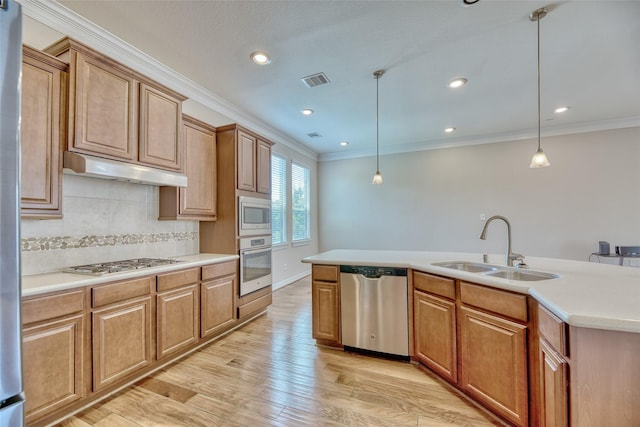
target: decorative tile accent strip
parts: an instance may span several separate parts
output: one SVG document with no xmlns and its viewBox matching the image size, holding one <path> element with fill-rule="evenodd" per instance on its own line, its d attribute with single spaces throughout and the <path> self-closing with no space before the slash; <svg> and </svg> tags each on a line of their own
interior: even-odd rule
<svg viewBox="0 0 640 427">
<path fill-rule="evenodd" d="M 173 232 L 171 233 L 127 234 L 117 235 L 66 236 L 46 237 L 24 238 L 21 241 L 21 247 L 23 252 L 31 252 L 52 250 L 97 247 L 105 246 L 128 245 L 176 241 L 199 240 L 199 232 Z"/>
</svg>

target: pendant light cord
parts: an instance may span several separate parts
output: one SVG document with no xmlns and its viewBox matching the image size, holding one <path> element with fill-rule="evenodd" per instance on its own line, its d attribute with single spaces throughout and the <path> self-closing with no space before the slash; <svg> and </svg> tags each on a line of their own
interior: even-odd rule
<svg viewBox="0 0 640 427">
<path fill-rule="evenodd" d="M 538 113 L 538 151 L 541 147 L 541 98 L 540 92 L 541 94 L 540 85 L 540 20 L 543 16 L 539 16 L 537 20 L 537 91 Z"/>
<path fill-rule="evenodd" d="M 377 162 L 376 171 L 379 172 L 379 81 L 380 75 L 376 75 L 376 158 Z"/>
</svg>

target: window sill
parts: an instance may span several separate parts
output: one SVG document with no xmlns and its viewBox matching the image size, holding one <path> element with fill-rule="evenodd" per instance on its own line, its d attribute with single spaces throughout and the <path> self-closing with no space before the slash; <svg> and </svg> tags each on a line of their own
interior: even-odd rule
<svg viewBox="0 0 640 427">
<path fill-rule="evenodd" d="M 291 245 L 293 246 L 291 247 L 296 247 L 309 245 L 311 243 L 311 239 L 307 239 L 303 240 L 300 240 L 292 241 Z"/>
</svg>

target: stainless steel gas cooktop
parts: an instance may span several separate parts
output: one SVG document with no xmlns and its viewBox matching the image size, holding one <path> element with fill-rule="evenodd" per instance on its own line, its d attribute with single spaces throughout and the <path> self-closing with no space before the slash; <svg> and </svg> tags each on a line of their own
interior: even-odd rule
<svg viewBox="0 0 640 427">
<path fill-rule="evenodd" d="M 69 267 L 63 270 L 65 271 L 63 272 L 91 275 L 103 275 L 113 273 L 135 270 L 165 265 L 178 263 L 182 261 L 170 259 L 156 258 L 138 258 L 134 259 L 102 263 L 89 264 Z"/>
</svg>

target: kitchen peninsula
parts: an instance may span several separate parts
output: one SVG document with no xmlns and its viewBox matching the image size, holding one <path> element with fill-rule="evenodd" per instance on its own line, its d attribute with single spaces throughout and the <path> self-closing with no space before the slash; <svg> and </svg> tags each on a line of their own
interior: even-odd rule
<svg viewBox="0 0 640 427">
<path fill-rule="evenodd" d="M 319 344 L 340 346 L 340 265 L 358 265 L 408 268 L 409 341 L 411 360 L 421 363 L 509 423 L 522 426 L 531 425 L 640 425 L 640 411 L 635 403 L 640 401 L 640 327 L 640 270 L 609 265 L 557 259 L 526 257 L 530 270 L 556 274 L 557 278 L 537 281 L 522 281 L 505 279 L 479 272 L 472 272 L 435 265 L 444 262 L 472 263 L 482 265 L 482 255 L 467 253 L 353 250 L 335 250 L 302 259 L 312 264 L 314 336 Z M 489 265 L 504 265 L 504 255 L 489 255 Z M 332 321 L 336 334 L 327 334 Z"/>
</svg>

